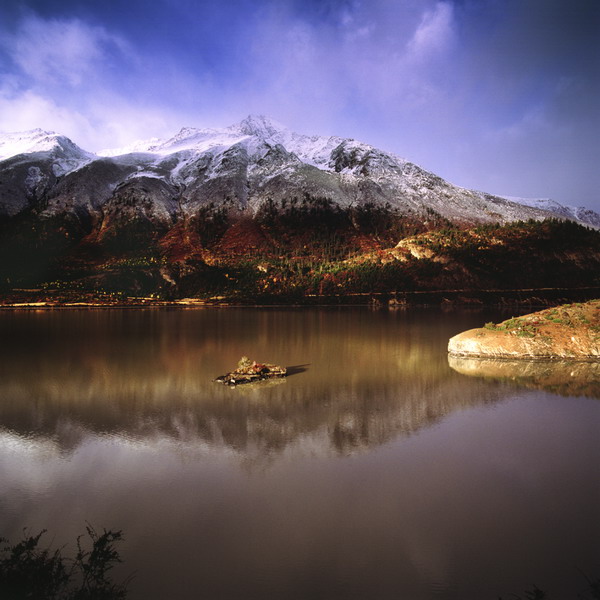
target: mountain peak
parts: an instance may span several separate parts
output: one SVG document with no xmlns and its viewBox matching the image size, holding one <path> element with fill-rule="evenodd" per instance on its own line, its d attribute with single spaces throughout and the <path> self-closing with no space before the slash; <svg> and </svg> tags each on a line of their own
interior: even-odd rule
<svg viewBox="0 0 600 600">
<path fill-rule="evenodd" d="M 229 129 L 239 130 L 242 134 L 257 136 L 263 139 L 266 139 L 274 137 L 288 130 L 284 125 L 264 115 L 249 114 L 250 115 L 237 124 L 231 126 Z"/>
<path fill-rule="evenodd" d="M 79 157 L 87 157 L 89 153 L 85 152 L 65 136 L 38 128 L 30 130 L 17 132 L 4 133 L 0 133 L 0 161 L 21 154 L 58 152 Z"/>
<path fill-rule="evenodd" d="M 200 133 L 205 133 L 206 130 L 194 127 L 186 126 L 179 129 L 181 130 L 170 139 L 175 140 L 180 140 L 187 139 L 193 136 L 197 136 Z"/>
<path fill-rule="evenodd" d="M 217 129 L 185 127 L 169 139 L 151 139 L 122 148 L 91 154 L 78 147 L 67 137 L 39 129 L 13 133 L 0 133 L 0 161 L 18 156 L 6 168 L 19 167 L 29 161 L 37 169 L 50 166 L 56 178 L 104 157 L 112 157 L 115 170 L 125 173 L 123 180 L 110 181 L 104 189 L 117 189 L 122 182 L 139 177 L 153 178 L 185 190 L 190 204 L 214 202 L 217 206 L 225 197 L 237 198 L 242 206 L 259 207 L 265 198 L 280 199 L 307 194 L 326 198 L 342 206 L 388 203 L 398 209 L 415 214 L 431 209 L 448 219 L 463 222 L 488 222 L 495 218 L 502 221 L 544 217 L 552 214 L 562 218 L 577 220 L 596 227 L 600 227 L 600 216 L 592 211 L 563 206 L 550 200 L 507 199 L 454 186 L 441 178 L 399 157 L 354 139 L 298 134 L 264 114 L 250 114 L 238 123 Z M 0 214 L 12 214 L 28 206 L 27 194 L 9 206 L 5 202 L 0 188 Z M 27 192 L 33 179 L 28 175 L 21 183 Z"/>
</svg>

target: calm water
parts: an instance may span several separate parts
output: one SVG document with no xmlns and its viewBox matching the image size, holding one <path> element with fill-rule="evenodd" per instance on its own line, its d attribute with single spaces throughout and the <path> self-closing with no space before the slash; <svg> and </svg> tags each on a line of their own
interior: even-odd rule
<svg viewBox="0 0 600 600">
<path fill-rule="evenodd" d="M 393 311 L 346 308 L 294 310 L 235 309 L 0 313 L 0 536 L 19 539 L 22 528 L 47 529 L 56 546 L 73 542 L 88 521 L 98 528 L 123 529 L 126 539 L 116 580 L 135 572 L 129 595 L 134 599 L 487 599 L 521 593 L 534 582 L 558 599 L 575 597 L 586 585 L 582 573 L 600 577 L 600 403 L 597 385 L 542 387 L 547 377 L 469 377 L 447 363 L 447 338 L 462 330 L 511 315 L 490 312 Z M 210 381 L 234 367 L 242 355 L 291 367 L 288 379 L 232 389 Z M 570 370 L 572 380 L 585 377 Z"/>
</svg>

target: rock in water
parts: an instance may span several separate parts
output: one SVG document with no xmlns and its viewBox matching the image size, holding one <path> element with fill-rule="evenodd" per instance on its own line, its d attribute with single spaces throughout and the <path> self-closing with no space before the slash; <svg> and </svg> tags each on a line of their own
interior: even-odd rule
<svg viewBox="0 0 600 600">
<path fill-rule="evenodd" d="M 214 381 L 233 386 L 240 384 L 255 382 L 267 379 L 286 377 L 287 372 L 286 368 L 280 366 L 267 363 L 259 363 L 251 360 L 246 357 L 242 357 L 238 364 L 237 369 L 224 375 L 217 377 Z"/>
<path fill-rule="evenodd" d="M 489 323 L 482 328 L 473 329 L 459 334 L 450 339 L 448 349 L 451 355 L 475 357 L 575 359 L 580 360 L 600 360 L 600 300 L 594 300 L 584 303 L 568 304 L 543 310 L 516 318 L 509 319 L 499 324 Z"/>
</svg>

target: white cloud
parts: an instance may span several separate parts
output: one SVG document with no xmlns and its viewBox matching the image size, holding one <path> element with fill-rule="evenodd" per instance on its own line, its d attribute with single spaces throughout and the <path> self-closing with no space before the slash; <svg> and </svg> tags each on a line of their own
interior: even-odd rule
<svg viewBox="0 0 600 600">
<path fill-rule="evenodd" d="M 102 69 L 103 62 L 111 51 L 123 51 L 126 47 L 125 42 L 101 27 L 89 25 L 77 19 L 65 20 L 44 20 L 35 16 L 30 16 L 22 21 L 20 26 L 14 34 L 6 37 L 3 46 L 24 75 L 31 79 L 34 84 L 57 84 L 77 87 L 97 77 L 97 72 Z"/>
<path fill-rule="evenodd" d="M 362 7 L 360 3 L 355 3 L 345 7 L 342 11 L 339 18 L 339 24 L 342 30 L 345 40 L 351 42 L 357 41 L 365 38 L 369 38 L 376 30 L 376 24 L 370 20 L 364 21 L 364 13 L 361 12 Z"/>
<path fill-rule="evenodd" d="M 101 27 L 75 19 L 44 19 L 31 15 L 21 21 L 14 34 L 4 36 L 3 45 L 19 69 L 13 73 L 11 89 L 0 90 L 0 100 L 13 117 L 0 116 L 1 127 L 14 121 L 27 128 L 40 127 L 56 129 L 91 150 L 127 144 L 135 139 L 171 134 L 183 125 L 212 124 L 229 115 L 235 120 L 250 112 L 268 113 L 292 126 L 320 132 L 340 133 L 347 109 L 391 112 L 413 111 L 435 100 L 438 90 L 425 64 L 452 39 L 453 17 L 451 6 L 443 2 L 411 3 L 402 11 L 391 11 L 386 3 L 363 4 L 356 2 L 346 5 L 338 19 L 330 23 L 307 20 L 280 4 L 265 11 L 247 49 L 244 74 L 235 80 L 217 80 L 207 71 L 190 72 L 173 57 L 138 55 L 132 45 Z M 126 73 L 123 82 L 114 77 Z"/>
<path fill-rule="evenodd" d="M 298 10 L 296 1 L 257 0 L 256 8 L 205 33 L 207 43 L 195 43 L 196 26 L 190 18 L 193 2 L 186 3 L 179 22 L 173 19 L 175 5 L 170 7 L 164 33 L 173 34 L 175 23 L 183 34 L 158 38 L 141 24 L 129 23 L 126 40 L 114 34 L 109 21 L 92 23 L 68 17 L 45 19 L 30 13 L 8 29 L 0 24 L 0 130 L 43 128 L 63 133 L 88 150 L 125 145 L 139 138 L 170 136 L 182 126 L 225 126 L 252 112 L 269 114 L 296 131 L 356 137 L 396 152 L 463 185 L 486 189 L 485 173 L 504 173 L 507 178 L 533 178 L 533 169 L 508 168 L 514 163 L 560 164 L 565 158 L 550 156 L 550 148 L 558 148 L 583 175 L 576 180 L 596 195 L 593 159 L 596 155 L 597 79 L 592 78 L 593 60 L 581 60 L 590 40 L 561 36 L 562 22 L 549 31 L 515 26 L 525 22 L 516 2 L 509 11 L 490 0 L 486 10 L 456 9 L 452 0 L 377 0 L 330 3 L 331 11 Z M 574 45 L 569 55 L 553 50 L 551 63 L 546 55 L 558 35 L 562 46 Z M 214 6 L 217 13 L 233 14 L 233 9 Z"/>
<path fill-rule="evenodd" d="M 414 59 L 425 58 L 433 54 L 442 52 L 453 42 L 454 36 L 453 9 L 452 5 L 446 2 L 438 2 L 432 10 L 428 10 L 423 16 L 421 21 L 407 45 L 408 56 Z"/>
<path fill-rule="evenodd" d="M 61 102 L 29 90 L 18 92 L 4 86 L 0 91 L 0 131 L 20 131 L 29 130 L 37 127 L 65 135 L 86 150 L 97 151 L 102 148 L 123 146 L 134 141 L 154 136 L 165 137 L 170 136 L 182 126 L 182 114 L 174 108 L 170 110 L 163 107 L 141 106 L 111 92 L 98 92 L 97 96 L 86 104 L 85 111 L 78 110 Z"/>
<path fill-rule="evenodd" d="M 14 33 L 0 36 L 0 43 L 17 68 L 3 75 L 0 85 L 0 131 L 28 130 L 39 127 L 66 135 L 86 150 L 96 151 L 101 148 L 125 145 L 131 141 L 157 135 L 170 135 L 181 126 L 182 112 L 175 101 L 171 107 L 152 102 L 152 97 L 145 101 L 144 86 L 156 87 L 156 82 L 148 80 L 148 70 L 142 59 L 134 53 L 126 41 L 110 33 L 104 28 L 85 23 L 77 19 L 59 20 L 28 16 L 20 22 Z M 128 72 L 128 81 L 137 82 L 138 96 L 120 90 L 113 77 L 124 72 Z M 172 85 L 172 76 L 166 64 L 163 71 L 166 86 Z M 197 88 L 195 81 L 179 77 L 185 84 L 185 91 Z M 175 93 L 177 99 L 184 95 Z"/>
<path fill-rule="evenodd" d="M 4 88 L 0 92 L 0 131 L 14 131 L 27 130 L 36 127 L 73 135 L 80 135 L 82 131 L 89 130 L 89 124 L 87 118 L 73 110 L 62 107 L 51 99 L 43 97 L 29 90 L 21 93 L 13 94 Z"/>
<path fill-rule="evenodd" d="M 445 91 L 437 79 L 437 71 L 450 57 L 454 48 L 455 32 L 454 12 L 450 4 L 443 2 L 414 2 L 407 0 L 400 7 L 377 1 L 363 4 L 356 2 L 346 5 L 333 22 L 318 22 L 302 18 L 279 7 L 265 13 L 248 53 L 248 93 L 245 100 L 259 106 L 257 110 L 268 111 L 274 105 L 277 118 L 283 121 L 289 117 L 291 124 L 311 122 L 316 129 L 328 123 L 332 126 L 344 122 L 344 113 L 373 112 L 383 121 L 385 115 L 414 114 L 441 102 Z"/>
<path fill-rule="evenodd" d="M 152 106 L 141 106 L 123 96 L 108 91 L 100 94 L 89 104 L 90 121 L 94 124 L 94 133 L 87 142 L 90 148 L 96 151 L 102 148 L 120 147 L 137 140 L 141 140 L 153 137 L 170 137 L 184 125 L 190 124 L 195 126 L 195 122 L 183 121 L 191 117 L 183 114 L 176 107 Z"/>
</svg>

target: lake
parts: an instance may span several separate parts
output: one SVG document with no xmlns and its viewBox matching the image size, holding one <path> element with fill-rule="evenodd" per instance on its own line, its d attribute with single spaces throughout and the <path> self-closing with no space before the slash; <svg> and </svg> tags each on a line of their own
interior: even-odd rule
<svg viewBox="0 0 600 600">
<path fill-rule="evenodd" d="M 98 529 L 123 530 L 125 540 L 119 547 L 123 563 L 114 571 L 116 581 L 133 574 L 129 599 L 498 599 L 538 585 L 556 599 L 573 597 L 586 588 L 585 576 L 600 577 L 600 403 L 597 382 L 579 387 L 543 386 L 539 378 L 466 376 L 450 365 L 446 350 L 449 337 L 465 329 L 513 316 L 498 310 L 372 309 L 347 307 L 298 309 L 237 308 L 0 312 L 0 535 L 17 542 L 23 528 L 48 529 L 47 541 L 69 553 L 88 522 Z M 242 356 L 289 367 L 287 379 L 230 388 L 211 381 L 234 367 Z"/>
</svg>

